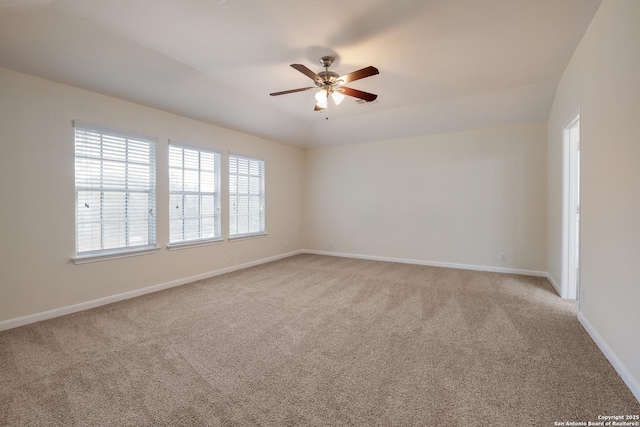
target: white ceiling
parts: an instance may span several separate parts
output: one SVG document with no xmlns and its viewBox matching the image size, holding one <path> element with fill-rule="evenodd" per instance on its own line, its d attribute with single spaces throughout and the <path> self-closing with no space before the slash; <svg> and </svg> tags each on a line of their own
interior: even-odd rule
<svg viewBox="0 0 640 427">
<path fill-rule="evenodd" d="M 301 147 L 344 144 L 521 123 L 546 121 L 559 78 L 602 0 L 169 0 L 0 0 L 0 66 L 154 107 L 251 134 Z M 268 93 L 314 85 L 311 80 L 288 65 L 298 62 L 319 73 L 319 57 L 333 54 L 337 59 L 331 69 L 342 75 L 373 64 L 381 74 L 350 83 L 350 87 L 378 94 L 378 102 L 361 106 L 349 97 L 339 107 L 329 107 L 327 114 L 313 111 L 313 91 L 270 97 Z"/>
</svg>

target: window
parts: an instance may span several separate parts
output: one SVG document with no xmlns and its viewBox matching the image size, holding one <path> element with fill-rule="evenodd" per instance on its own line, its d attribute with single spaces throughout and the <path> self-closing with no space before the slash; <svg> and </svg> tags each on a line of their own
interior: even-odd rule
<svg viewBox="0 0 640 427">
<path fill-rule="evenodd" d="M 169 148 L 170 204 L 170 243 L 175 244 L 219 239 L 221 235 L 220 228 L 220 154 L 203 149 L 171 142 Z"/>
<path fill-rule="evenodd" d="M 265 233 L 265 196 L 264 161 L 230 155 L 229 160 L 230 224 L 230 237 L 242 237 Z"/>
<path fill-rule="evenodd" d="M 75 181 L 76 203 L 76 258 L 115 254 L 130 251 L 155 248 L 156 238 L 156 208 L 155 147 L 156 141 L 152 138 L 75 121 Z"/>
</svg>

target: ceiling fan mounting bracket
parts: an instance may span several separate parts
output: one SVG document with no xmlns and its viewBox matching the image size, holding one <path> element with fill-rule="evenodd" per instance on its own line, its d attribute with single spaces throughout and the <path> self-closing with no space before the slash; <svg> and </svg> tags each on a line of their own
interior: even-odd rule
<svg viewBox="0 0 640 427">
<path fill-rule="evenodd" d="M 334 58 L 330 56 L 325 56 L 321 58 L 320 59 L 320 63 L 323 67 L 327 68 L 331 66 L 333 64 L 334 60 Z"/>
</svg>

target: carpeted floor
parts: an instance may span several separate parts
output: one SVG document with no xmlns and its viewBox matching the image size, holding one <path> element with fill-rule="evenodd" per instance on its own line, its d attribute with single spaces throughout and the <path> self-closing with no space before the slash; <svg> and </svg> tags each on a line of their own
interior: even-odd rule
<svg viewBox="0 0 640 427">
<path fill-rule="evenodd" d="M 553 426 L 555 421 L 595 421 L 598 415 L 640 414 L 640 406 L 576 319 L 574 303 L 559 299 L 546 279 L 531 277 L 309 255 L 301 255 L 133 299 L 0 333 L 0 426 L 255 426 L 344 426 Z"/>
</svg>

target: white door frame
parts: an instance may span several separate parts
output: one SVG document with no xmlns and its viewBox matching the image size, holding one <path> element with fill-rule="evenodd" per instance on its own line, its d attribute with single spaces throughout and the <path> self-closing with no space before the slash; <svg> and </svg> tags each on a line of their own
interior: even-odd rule
<svg viewBox="0 0 640 427">
<path fill-rule="evenodd" d="M 579 228 L 580 202 L 580 148 L 581 130 L 580 107 L 572 113 L 571 117 L 563 127 L 563 224 L 562 253 L 562 273 L 561 296 L 566 299 L 578 299 L 580 278 L 580 261 L 579 252 L 580 232 Z M 571 130 L 577 124 L 578 141 L 572 137 Z"/>
</svg>

